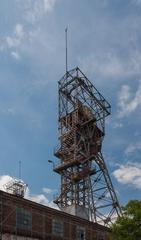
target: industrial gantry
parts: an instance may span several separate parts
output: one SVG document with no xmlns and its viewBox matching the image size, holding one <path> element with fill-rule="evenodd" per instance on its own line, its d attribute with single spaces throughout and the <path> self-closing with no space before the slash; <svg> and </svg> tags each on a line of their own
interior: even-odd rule
<svg viewBox="0 0 141 240">
<path fill-rule="evenodd" d="M 106 225 L 110 225 L 121 212 L 120 206 L 112 183 L 101 151 L 102 147 L 102 142 L 105 135 L 105 118 L 110 114 L 111 106 L 78 67 L 72 70 L 67 71 L 60 81 L 58 82 L 59 100 L 59 114 L 58 118 L 59 136 L 59 145 L 55 151 L 54 155 L 59 159 L 59 165 L 54 167 L 54 171 L 61 175 L 61 187 L 59 196 L 54 199 L 54 202 L 58 205 L 61 210 L 88 220 Z"/>
</svg>

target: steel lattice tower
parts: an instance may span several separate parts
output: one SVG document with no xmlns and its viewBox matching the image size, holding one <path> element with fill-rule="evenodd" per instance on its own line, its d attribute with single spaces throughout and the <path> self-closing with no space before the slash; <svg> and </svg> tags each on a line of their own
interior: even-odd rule
<svg viewBox="0 0 141 240">
<path fill-rule="evenodd" d="M 67 72 L 58 83 L 59 85 L 59 116 L 58 120 L 59 128 L 59 145 L 55 151 L 54 155 L 59 158 L 59 165 L 54 168 L 54 171 L 61 175 L 61 189 L 60 194 L 54 201 L 59 207 L 63 211 L 76 215 L 94 222 L 102 223 L 108 225 L 112 222 L 115 217 L 119 216 L 121 212 L 118 200 L 111 181 L 106 165 L 101 152 L 102 142 L 105 135 L 105 118 L 110 114 L 111 106 L 82 72 L 78 67 Z"/>
</svg>

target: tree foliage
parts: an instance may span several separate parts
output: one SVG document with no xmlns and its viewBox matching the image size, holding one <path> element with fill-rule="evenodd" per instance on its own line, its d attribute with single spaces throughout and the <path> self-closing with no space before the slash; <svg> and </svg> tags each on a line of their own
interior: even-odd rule
<svg viewBox="0 0 141 240">
<path fill-rule="evenodd" d="M 117 219 L 116 223 L 113 225 L 112 230 L 112 240 L 141 240 L 141 201 L 137 200 L 131 200 L 126 206 L 122 208 L 123 212 L 123 215 Z"/>
</svg>

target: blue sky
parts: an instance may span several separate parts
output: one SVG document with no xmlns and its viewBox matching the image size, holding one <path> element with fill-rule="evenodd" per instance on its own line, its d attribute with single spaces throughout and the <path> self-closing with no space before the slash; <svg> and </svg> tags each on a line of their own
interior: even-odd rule
<svg viewBox="0 0 141 240">
<path fill-rule="evenodd" d="M 48 162 L 48 158 L 57 161 L 53 155 L 53 151 L 57 144 L 57 82 L 65 72 L 65 53 L 64 30 L 68 25 L 68 64 L 70 69 L 78 66 L 87 76 L 111 104 L 112 108 L 112 115 L 107 119 L 106 128 L 106 135 L 103 146 L 103 153 L 114 185 L 121 204 L 125 204 L 129 199 L 141 199 L 141 162 L 140 158 L 141 146 L 141 132 L 140 128 L 141 116 L 141 33 L 140 29 L 141 23 L 141 0 L 136 0 L 67 0 L 0 0 L 0 7 L 0 120 L 0 187 L 12 177 L 18 177 L 18 162 L 22 161 L 22 178 L 28 185 L 27 198 L 52 206 L 52 197 L 57 194 L 59 187 L 59 176 L 52 172 L 52 166 Z"/>
</svg>

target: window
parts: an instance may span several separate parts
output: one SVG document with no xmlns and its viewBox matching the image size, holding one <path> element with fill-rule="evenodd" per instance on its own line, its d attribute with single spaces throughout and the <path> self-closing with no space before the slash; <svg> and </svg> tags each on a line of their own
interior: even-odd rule
<svg viewBox="0 0 141 240">
<path fill-rule="evenodd" d="M 86 239 L 85 236 L 86 238 L 85 234 L 86 236 L 85 229 L 86 228 L 79 226 L 77 226 L 76 231 L 76 239 L 79 240 L 84 240 Z"/>
<path fill-rule="evenodd" d="M 28 211 L 22 208 L 17 208 L 16 211 L 16 223 L 17 229 L 27 230 L 31 230 L 32 224 L 32 216 L 31 212 Z"/>
<path fill-rule="evenodd" d="M 105 238 L 104 234 L 99 234 L 97 238 L 99 240 L 105 240 Z"/>
<path fill-rule="evenodd" d="M 63 226 L 63 222 L 59 219 L 53 219 L 52 222 L 52 233 L 55 235 L 63 238 L 64 232 Z"/>
</svg>

